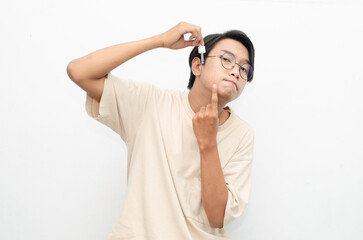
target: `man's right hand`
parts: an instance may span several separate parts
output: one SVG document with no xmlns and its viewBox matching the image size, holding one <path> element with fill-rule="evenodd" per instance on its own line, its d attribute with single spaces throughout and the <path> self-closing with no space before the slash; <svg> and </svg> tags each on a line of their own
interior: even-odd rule
<svg viewBox="0 0 363 240">
<path fill-rule="evenodd" d="M 162 43 L 162 47 L 166 48 L 175 49 L 181 49 L 190 46 L 199 46 L 204 45 L 204 42 L 200 27 L 195 25 L 190 24 L 185 22 L 181 22 L 166 32 L 162 34 L 159 35 L 161 38 Z M 184 40 L 184 34 L 188 33 L 192 34 L 191 35 L 188 41 Z"/>
</svg>

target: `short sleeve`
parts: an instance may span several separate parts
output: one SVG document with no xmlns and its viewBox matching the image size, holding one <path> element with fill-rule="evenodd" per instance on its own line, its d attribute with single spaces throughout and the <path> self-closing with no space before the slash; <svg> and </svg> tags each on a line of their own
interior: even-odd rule
<svg viewBox="0 0 363 240">
<path fill-rule="evenodd" d="M 241 216 L 248 202 L 250 193 L 251 181 L 251 170 L 253 157 L 254 141 L 254 133 L 252 128 L 250 128 L 243 137 L 239 148 L 230 161 L 226 165 L 223 170 L 225 179 L 226 185 L 228 189 L 228 197 L 226 205 L 224 219 L 223 223 L 223 227 L 225 226 L 233 220 Z"/>
<path fill-rule="evenodd" d="M 86 99 L 86 110 L 88 115 L 105 125 L 109 127 L 118 134 L 120 135 L 123 140 L 127 143 L 135 134 L 147 111 L 150 93 L 152 88 L 151 84 L 130 81 L 124 80 L 114 75 L 110 72 L 105 80 L 103 92 L 99 103 L 87 94 Z"/>
</svg>

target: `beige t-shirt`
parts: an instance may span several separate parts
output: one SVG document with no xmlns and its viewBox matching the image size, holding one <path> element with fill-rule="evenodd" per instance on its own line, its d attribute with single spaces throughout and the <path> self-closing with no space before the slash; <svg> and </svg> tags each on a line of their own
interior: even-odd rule
<svg viewBox="0 0 363 240">
<path fill-rule="evenodd" d="M 195 114 L 189 105 L 188 92 L 183 92 L 159 89 L 150 84 L 123 80 L 109 73 L 105 83 L 102 97 L 99 104 L 87 94 L 86 106 L 87 114 L 109 127 L 119 134 L 126 144 L 128 150 L 127 159 L 127 190 L 124 203 L 117 222 L 109 236 L 109 240 L 131 239 L 136 240 L 172 240 L 230 239 L 226 229 L 210 227 L 206 213 L 202 206 L 201 193 L 200 158 L 198 143 L 193 130 L 192 119 Z M 252 128 L 232 111 L 230 116 L 218 129 L 217 138 L 219 155 L 228 191 L 228 199 L 225 212 L 224 225 L 241 215 L 249 199 L 251 179 L 251 165 L 253 157 L 254 134 Z"/>
</svg>

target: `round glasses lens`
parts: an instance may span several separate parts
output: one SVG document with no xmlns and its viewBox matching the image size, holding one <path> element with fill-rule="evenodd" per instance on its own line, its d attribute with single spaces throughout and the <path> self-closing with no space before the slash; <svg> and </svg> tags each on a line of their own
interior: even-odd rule
<svg viewBox="0 0 363 240">
<path fill-rule="evenodd" d="M 253 71 L 251 66 L 250 65 L 246 63 L 247 64 L 243 64 L 241 68 L 240 66 L 240 74 L 243 79 L 247 80 L 251 79 L 253 75 Z"/>
<path fill-rule="evenodd" d="M 233 68 L 235 63 L 235 59 L 234 56 L 228 53 L 226 53 L 221 56 L 221 58 L 222 66 L 226 68 L 227 69 L 231 69 Z"/>
</svg>

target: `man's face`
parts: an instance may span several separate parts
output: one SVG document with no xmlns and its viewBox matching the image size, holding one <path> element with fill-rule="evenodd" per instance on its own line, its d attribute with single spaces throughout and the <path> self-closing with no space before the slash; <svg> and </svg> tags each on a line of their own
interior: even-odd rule
<svg viewBox="0 0 363 240">
<path fill-rule="evenodd" d="M 238 41 L 233 39 L 223 39 L 216 43 L 213 49 L 209 52 L 208 56 L 205 61 L 205 64 L 201 68 L 199 79 L 202 86 L 211 91 L 213 84 L 217 84 L 219 99 L 228 102 L 232 101 L 235 99 L 241 94 L 247 81 L 241 77 L 239 72 L 240 64 L 242 67 L 243 64 L 248 63 L 249 59 L 248 51 L 246 47 Z M 222 66 L 220 56 L 227 52 L 234 56 L 236 63 L 232 69 L 227 69 Z"/>
</svg>

